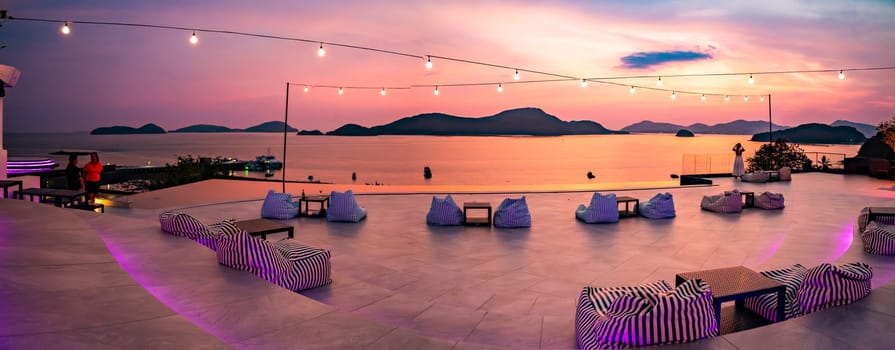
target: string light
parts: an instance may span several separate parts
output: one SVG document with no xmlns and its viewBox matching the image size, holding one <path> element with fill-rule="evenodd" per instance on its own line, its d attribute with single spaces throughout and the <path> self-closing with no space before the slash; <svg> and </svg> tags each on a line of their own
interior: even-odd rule
<svg viewBox="0 0 895 350">
<path fill-rule="evenodd" d="M 341 95 L 345 92 L 344 91 L 342 87 L 339 87 L 338 93 Z"/>
<path fill-rule="evenodd" d="M 516 69 L 513 77 L 515 81 L 520 79 L 520 75 L 518 69 Z"/>
<path fill-rule="evenodd" d="M 630 94 L 634 94 L 636 91 L 634 86 L 631 86 L 629 92 L 630 90 Z"/>
<path fill-rule="evenodd" d="M 658 87 L 662 87 L 663 83 L 661 77 L 662 76 L 659 76 L 656 84 L 657 84 Z"/>
<path fill-rule="evenodd" d="M 705 101 L 706 99 L 706 98 L 705 94 L 702 94 L 700 99 L 702 100 L 700 101 Z"/>
<path fill-rule="evenodd" d="M 194 31 L 191 36 L 189 40 L 190 44 L 195 45 L 198 43 L 198 38 L 196 32 Z"/>
<path fill-rule="evenodd" d="M 841 70 L 840 69 L 838 76 L 839 79 L 842 80 L 845 78 L 844 72 Z"/>
<path fill-rule="evenodd" d="M 744 100 L 744 101 L 748 101 L 749 96 L 748 98 L 748 96 L 743 96 Z"/>
<path fill-rule="evenodd" d="M 66 35 L 70 34 L 70 30 L 69 23 L 67 22 L 65 22 L 61 29 L 62 34 Z"/>
<path fill-rule="evenodd" d="M 748 80 L 748 84 L 754 84 L 754 81 L 753 76 L 754 75 L 750 74 Z"/>
<path fill-rule="evenodd" d="M 760 101 L 763 102 L 764 100 L 764 96 L 762 96 L 764 95 L 760 96 Z"/>
<path fill-rule="evenodd" d="M 729 95 L 725 95 L 725 102 L 729 102 Z"/>
<path fill-rule="evenodd" d="M 498 93 L 502 93 L 503 91 L 502 83 L 499 83 L 498 88 L 497 86 L 497 91 Z"/>
<path fill-rule="evenodd" d="M 581 82 L 581 87 L 583 88 L 587 88 L 588 84 L 586 79 L 582 79 Z"/>
<path fill-rule="evenodd" d="M 427 60 L 425 64 L 426 69 L 430 69 L 434 66 L 433 65 L 431 61 L 431 56 L 427 56 Z"/>
<path fill-rule="evenodd" d="M 382 97 L 383 96 L 386 96 L 386 89 L 384 88 L 382 88 L 380 93 Z"/>
<path fill-rule="evenodd" d="M 440 92 L 439 93 L 439 89 L 438 86 L 435 86 L 433 93 L 436 96 L 438 96 Z"/>
<path fill-rule="evenodd" d="M 325 56 L 326 52 L 323 46 L 323 44 L 321 41 L 319 48 L 317 52 L 318 56 L 321 57 Z"/>
<path fill-rule="evenodd" d="M 672 91 L 672 93 L 670 97 L 673 101 L 674 100 L 676 99 L 676 95 L 674 91 Z"/>
<path fill-rule="evenodd" d="M 307 86 L 305 86 L 303 91 L 306 93 L 309 92 L 309 87 Z"/>
</svg>

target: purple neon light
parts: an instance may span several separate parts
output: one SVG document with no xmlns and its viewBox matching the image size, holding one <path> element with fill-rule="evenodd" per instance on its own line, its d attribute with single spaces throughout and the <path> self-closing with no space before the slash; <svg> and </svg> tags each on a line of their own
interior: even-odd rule
<svg viewBox="0 0 895 350">
<path fill-rule="evenodd" d="M 48 160 L 30 161 L 7 161 L 8 166 L 12 167 L 13 166 L 17 167 L 34 166 L 58 166 L 58 163 L 52 160 L 46 159 Z"/>
</svg>

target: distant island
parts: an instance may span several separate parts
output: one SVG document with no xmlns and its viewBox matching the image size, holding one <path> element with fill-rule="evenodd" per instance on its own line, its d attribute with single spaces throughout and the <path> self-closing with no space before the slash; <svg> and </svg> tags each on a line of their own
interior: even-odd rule
<svg viewBox="0 0 895 350">
<path fill-rule="evenodd" d="M 635 133 L 674 133 L 681 129 L 685 129 L 694 133 L 705 134 L 728 134 L 751 135 L 768 130 L 768 121 L 755 121 L 737 120 L 725 123 L 721 123 L 710 126 L 702 123 L 695 123 L 688 126 L 684 126 L 670 123 L 656 122 L 645 120 L 640 122 L 626 126 L 620 130 Z M 772 127 L 774 131 L 789 128 L 789 126 L 784 126 L 773 124 Z"/>
<path fill-rule="evenodd" d="M 853 127 L 849 126 L 840 126 L 836 127 L 828 125 L 816 123 L 810 123 L 801 125 L 797 127 L 774 132 L 771 137 L 775 140 L 779 139 L 783 139 L 789 142 L 807 144 L 861 144 L 867 139 L 862 133 Z M 754 134 L 750 141 L 757 141 L 764 142 L 769 141 L 769 132 Z"/>
<path fill-rule="evenodd" d="M 550 136 L 596 134 L 625 134 L 626 132 L 608 130 L 598 123 L 591 121 L 563 121 L 549 114 L 538 108 L 520 108 L 501 112 L 495 115 L 476 118 L 455 116 L 439 113 L 422 114 L 404 118 L 388 124 L 368 128 L 355 124 L 347 124 L 337 129 L 327 133 L 327 135 L 346 136 L 407 135 L 458 136 L 488 136 L 511 135 Z"/>
<path fill-rule="evenodd" d="M 163 134 L 167 132 L 157 125 L 150 123 L 137 128 L 125 126 L 120 126 L 102 127 L 94 129 L 89 133 L 92 135 L 104 135 L 127 134 Z"/>
<path fill-rule="evenodd" d="M 265 133 L 274 132 L 283 133 L 284 124 L 287 128 L 287 132 L 296 132 L 297 129 L 287 125 L 280 121 L 269 121 L 244 129 L 236 129 L 223 126 L 204 124 L 193 125 L 169 131 L 171 133 L 222 133 L 245 132 Z M 153 134 L 166 133 L 166 131 L 157 125 L 150 123 L 138 128 L 124 126 L 102 127 L 93 130 L 89 133 L 93 135 L 106 134 Z"/>
<path fill-rule="evenodd" d="M 878 131 L 878 126 L 868 124 L 852 122 L 844 120 L 837 120 L 829 125 L 836 127 L 841 126 L 848 126 L 853 127 L 866 136 L 864 137 L 870 138 L 874 136 Z"/>
<path fill-rule="evenodd" d="M 693 137 L 695 136 L 693 132 L 690 131 L 685 129 L 680 129 L 675 135 L 675 136 L 680 137 Z"/>
</svg>

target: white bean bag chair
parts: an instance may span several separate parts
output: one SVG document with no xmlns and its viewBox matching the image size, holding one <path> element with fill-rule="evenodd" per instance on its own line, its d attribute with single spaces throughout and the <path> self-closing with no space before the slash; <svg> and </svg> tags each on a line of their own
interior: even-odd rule
<svg viewBox="0 0 895 350">
<path fill-rule="evenodd" d="M 769 173 L 759 171 L 759 172 L 746 173 L 741 177 L 741 181 L 746 182 L 758 183 L 769 182 Z"/>
<path fill-rule="evenodd" d="M 326 213 L 327 221 L 344 222 L 358 222 L 366 217 L 367 212 L 365 208 L 359 206 L 351 190 L 343 192 L 332 191 L 330 197 L 330 205 Z"/>
<path fill-rule="evenodd" d="M 738 213 L 742 211 L 742 196 L 739 191 L 734 190 L 732 191 L 726 191 L 722 194 L 710 196 L 704 196 L 701 203 L 701 208 L 703 209 L 720 213 Z"/>
<path fill-rule="evenodd" d="M 790 167 L 786 166 L 779 168 L 779 179 L 782 181 L 791 181 L 792 177 L 791 179 L 792 170 Z"/>
<path fill-rule="evenodd" d="M 576 210 L 575 215 L 577 219 L 589 224 L 600 223 L 613 223 L 619 221 L 619 215 L 617 199 L 615 194 L 602 195 L 598 192 L 594 192 L 590 203 L 586 208 L 582 203 Z"/>
<path fill-rule="evenodd" d="M 520 197 L 522 198 L 516 199 L 507 198 L 503 200 L 494 213 L 494 226 L 502 228 L 516 228 L 531 227 L 531 216 L 524 196 Z"/>
<path fill-rule="evenodd" d="M 874 221 L 869 223 L 861 233 L 862 240 L 865 251 L 872 254 L 887 255 L 895 255 L 895 226 L 883 224 L 876 221 Z"/>
<path fill-rule="evenodd" d="M 784 209 L 784 198 L 782 194 L 778 193 L 771 193 L 766 191 L 755 197 L 754 202 L 754 206 L 760 208 L 769 210 L 778 209 Z"/>
<path fill-rule="evenodd" d="M 431 205 L 426 217 L 427 224 L 444 226 L 451 225 L 461 225 L 463 222 L 463 212 L 449 194 L 443 199 L 433 196 Z"/>
<path fill-rule="evenodd" d="M 330 254 L 328 250 L 306 246 L 298 243 L 291 239 L 283 240 L 274 243 L 251 236 L 244 231 L 234 234 L 222 235 L 219 240 L 216 255 L 220 264 L 252 273 L 270 282 L 293 291 L 298 291 L 325 285 L 331 283 L 331 273 Z"/>
<path fill-rule="evenodd" d="M 801 316 L 802 314 L 797 301 L 797 294 L 805 278 L 807 271 L 805 267 L 799 264 L 796 264 L 788 268 L 759 272 L 762 275 L 785 285 L 785 300 L 784 311 L 785 319 L 789 319 Z M 783 321 L 777 319 L 777 293 L 768 293 L 756 297 L 746 298 L 743 305 L 748 309 L 763 317 L 769 321 L 774 322 Z"/>
<path fill-rule="evenodd" d="M 283 193 L 270 190 L 267 195 L 261 207 L 261 217 L 264 218 L 285 220 L 293 218 L 297 216 L 299 212 L 299 207 L 298 202 L 292 202 L 292 195 L 288 193 Z"/>
<path fill-rule="evenodd" d="M 711 289 L 704 281 L 696 279 L 687 281 L 673 289 L 664 281 L 658 281 L 644 285 L 604 288 L 588 286 L 584 288 L 579 297 L 575 320 L 576 336 L 580 349 L 614 349 L 664 344 L 684 343 L 718 335 L 718 327 L 713 309 Z"/>
<path fill-rule="evenodd" d="M 870 207 L 864 207 L 859 213 L 857 220 L 858 226 L 858 232 L 864 232 L 867 225 L 868 225 Z M 879 216 L 874 220 L 882 224 L 889 225 L 895 225 L 895 216 Z"/>
<path fill-rule="evenodd" d="M 866 296 L 870 293 L 871 289 L 872 268 L 866 264 L 858 262 L 835 265 L 824 263 L 810 269 L 806 273 L 805 278 L 797 294 L 797 300 L 802 313 L 807 314 L 834 306 L 849 304 Z"/>
<path fill-rule="evenodd" d="M 676 216 L 673 199 L 673 196 L 667 192 L 665 193 L 658 193 L 646 202 L 639 204 L 639 214 L 650 219 L 655 219 L 672 218 Z"/>
</svg>

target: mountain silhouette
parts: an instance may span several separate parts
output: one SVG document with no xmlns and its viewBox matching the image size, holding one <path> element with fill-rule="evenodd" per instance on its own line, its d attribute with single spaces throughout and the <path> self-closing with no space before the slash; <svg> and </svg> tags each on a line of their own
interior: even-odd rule
<svg viewBox="0 0 895 350">
<path fill-rule="evenodd" d="M 620 130 L 631 132 L 642 133 L 674 133 L 681 129 L 686 129 L 695 133 L 704 134 L 729 134 L 750 135 L 768 130 L 768 121 L 755 121 L 737 120 L 729 122 L 716 124 L 711 126 L 701 123 L 696 123 L 686 126 L 662 122 L 654 122 L 645 120 L 625 127 Z M 790 127 L 773 124 L 773 130 L 782 130 Z"/>
<path fill-rule="evenodd" d="M 860 144 L 867 140 L 865 136 L 855 128 L 848 126 L 841 126 L 835 127 L 823 124 L 815 123 L 809 123 L 792 128 L 774 132 L 772 136 L 774 140 L 781 139 L 794 143 L 821 144 Z M 768 141 L 769 136 L 767 132 L 754 134 L 750 141 L 759 141 L 764 142 Z"/>
<path fill-rule="evenodd" d="M 90 133 L 92 135 L 105 135 L 128 134 L 163 134 L 167 132 L 156 124 L 149 123 L 137 128 L 125 126 L 121 126 L 101 127 L 93 129 Z"/>
</svg>

